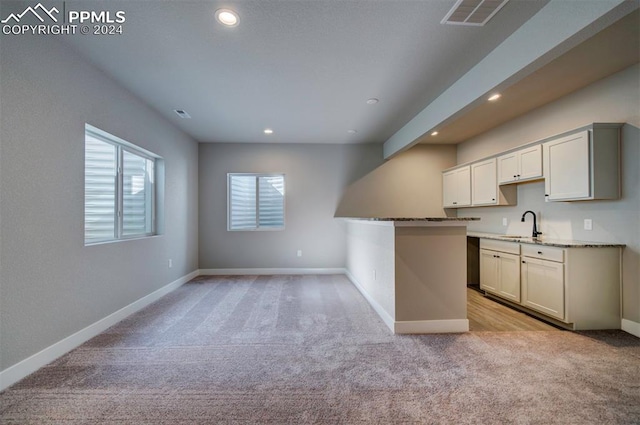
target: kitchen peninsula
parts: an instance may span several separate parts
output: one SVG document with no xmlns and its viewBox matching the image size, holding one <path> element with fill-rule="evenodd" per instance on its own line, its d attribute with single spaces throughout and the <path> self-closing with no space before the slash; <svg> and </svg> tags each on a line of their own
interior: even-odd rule
<svg viewBox="0 0 640 425">
<path fill-rule="evenodd" d="M 466 305 L 466 270 L 467 222 L 480 219 L 473 217 L 465 218 L 427 217 L 423 218 L 347 218 L 347 275 L 369 302 L 393 333 L 434 333 L 465 332 L 469 330 Z"/>
</svg>

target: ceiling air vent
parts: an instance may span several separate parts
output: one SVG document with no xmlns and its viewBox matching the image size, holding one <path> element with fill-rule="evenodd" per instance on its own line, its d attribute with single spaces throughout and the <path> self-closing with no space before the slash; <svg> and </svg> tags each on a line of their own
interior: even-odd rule
<svg viewBox="0 0 640 425">
<path fill-rule="evenodd" d="M 173 111 L 180 117 L 184 119 L 190 119 L 191 117 L 186 111 L 179 109 L 177 109 Z"/>
<path fill-rule="evenodd" d="M 479 26 L 484 26 L 509 0 L 458 0 L 451 10 L 447 14 L 441 22 L 443 24 Z"/>
</svg>

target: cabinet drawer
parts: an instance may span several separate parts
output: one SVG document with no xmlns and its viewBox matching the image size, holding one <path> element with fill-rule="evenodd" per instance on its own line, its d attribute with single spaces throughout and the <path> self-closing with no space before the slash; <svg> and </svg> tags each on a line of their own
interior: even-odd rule
<svg viewBox="0 0 640 425">
<path fill-rule="evenodd" d="M 515 254 L 520 254 L 520 244 L 513 242 L 502 241 L 490 239 L 484 239 L 480 238 L 480 248 L 485 249 Z"/>
<path fill-rule="evenodd" d="M 538 245 L 522 244 L 521 248 L 523 256 L 558 262 L 564 262 L 564 250 L 561 248 L 544 246 Z"/>
</svg>

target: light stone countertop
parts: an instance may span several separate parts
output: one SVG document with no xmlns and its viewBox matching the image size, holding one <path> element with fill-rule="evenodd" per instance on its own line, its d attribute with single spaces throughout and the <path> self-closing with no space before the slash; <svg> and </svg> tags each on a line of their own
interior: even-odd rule
<svg viewBox="0 0 640 425">
<path fill-rule="evenodd" d="M 522 236 L 520 237 L 506 237 L 506 235 L 468 231 L 466 236 L 488 239 L 498 240 L 519 243 L 523 243 L 548 246 L 552 246 L 566 248 L 602 248 L 615 247 L 622 248 L 627 245 L 604 242 L 580 241 L 572 240 L 550 239 L 545 238 L 535 239 L 531 237 Z"/>
</svg>

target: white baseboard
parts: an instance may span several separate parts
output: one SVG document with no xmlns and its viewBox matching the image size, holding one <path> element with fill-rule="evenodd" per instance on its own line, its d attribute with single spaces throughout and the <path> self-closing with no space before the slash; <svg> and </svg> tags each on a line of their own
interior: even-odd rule
<svg viewBox="0 0 640 425">
<path fill-rule="evenodd" d="M 436 320 L 414 321 L 401 321 L 395 322 L 395 327 L 394 332 L 398 334 L 424 334 L 447 333 L 460 333 L 469 331 L 469 323 L 468 319 L 453 319 L 449 320 Z"/>
<path fill-rule="evenodd" d="M 353 284 L 365 298 L 387 326 L 390 330 L 396 334 L 424 334 L 447 333 L 460 333 L 469 331 L 469 321 L 465 319 L 439 320 L 415 321 L 395 321 L 393 317 L 376 302 L 358 281 L 349 270 L 345 270 L 345 274 Z"/>
<path fill-rule="evenodd" d="M 621 324 L 621 329 L 626 332 L 631 334 L 639 338 L 640 338 L 640 323 L 625 319 L 622 319 Z"/>
<path fill-rule="evenodd" d="M 391 315 L 377 303 L 357 280 L 349 270 L 345 270 L 344 273 L 347 277 L 352 283 L 360 292 L 383 321 L 387 325 L 391 331 L 395 333 L 395 321 Z"/>
<path fill-rule="evenodd" d="M 344 268 L 226 268 L 222 269 L 199 269 L 199 275 L 316 275 L 345 274 L 346 270 Z"/>
<path fill-rule="evenodd" d="M 197 270 L 180 278 L 149 294 L 96 322 L 31 356 L 0 372 L 0 392 L 34 372 L 104 331 L 115 324 L 159 299 L 200 274 Z"/>
</svg>

